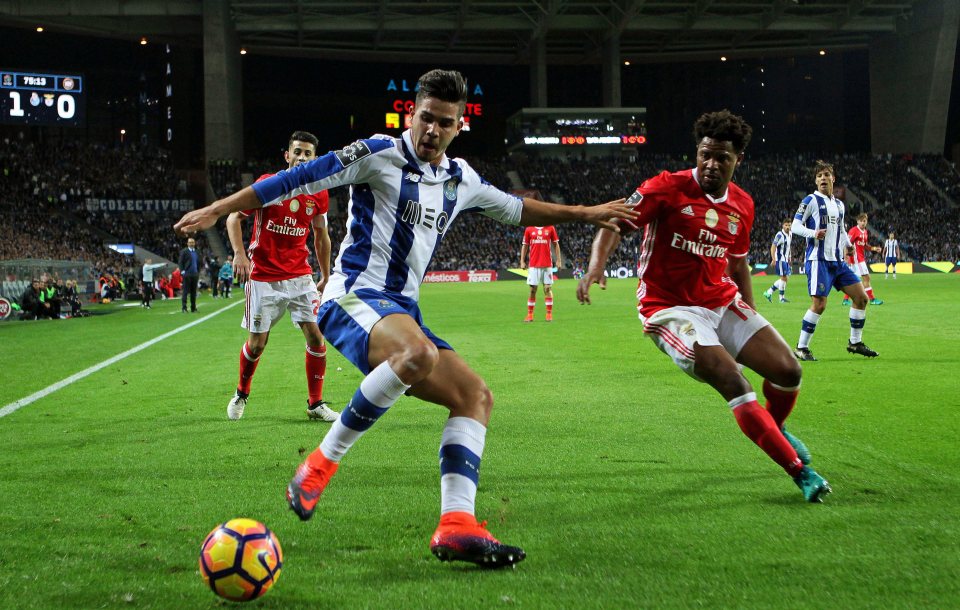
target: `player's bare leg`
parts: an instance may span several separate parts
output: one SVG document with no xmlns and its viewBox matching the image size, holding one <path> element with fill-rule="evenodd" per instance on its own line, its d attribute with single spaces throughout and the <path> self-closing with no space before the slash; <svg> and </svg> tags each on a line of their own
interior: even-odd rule
<svg viewBox="0 0 960 610">
<path fill-rule="evenodd" d="M 444 406 L 451 411 L 442 435 L 440 450 L 441 494 L 441 513 L 440 522 L 431 539 L 430 551 L 442 561 L 460 560 L 491 568 L 511 566 L 525 559 L 525 552 L 520 548 L 503 544 L 486 530 L 486 522 L 478 522 L 475 516 L 475 500 L 481 458 L 485 442 L 486 427 L 493 407 L 493 396 L 483 379 L 469 367 L 457 353 L 450 350 L 440 350 L 438 363 L 427 378 L 411 387 L 409 393 L 423 400 Z"/>
<path fill-rule="evenodd" d="M 329 404 L 323 399 L 323 387 L 326 369 L 326 348 L 323 336 L 316 322 L 300 322 L 299 325 L 306 339 L 305 364 L 308 391 L 307 414 L 310 419 L 317 419 L 331 423 L 337 419 L 339 413 L 329 408 Z"/>
<path fill-rule="evenodd" d="M 299 467 L 287 490 L 287 502 L 302 521 L 310 519 L 321 494 L 338 468 L 340 461 L 357 440 L 414 384 L 426 378 L 433 369 L 439 358 L 437 348 L 424 334 L 415 320 L 407 314 L 392 314 L 381 319 L 373 327 L 369 336 L 368 359 L 370 370 L 339 417 L 333 424 L 319 445 Z"/>
<path fill-rule="evenodd" d="M 785 421 L 795 406 L 798 397 L 802 375 L 802 369 L 782 337 L 772 326 L 767 326 L 756 333 L 743 347 L 737 357 L 738 362 L 760 374 L 764 378 L 763 391 L 766 401 L 765 407 L 785 437 L 797 453 L 803 464 L 808 465 L 813 460 L 810 452 L 803 442 L 784 428 Z"/>
<path fill-rule="evenodd" d="M 695 374 L 716 389 L 727 401 L 743 433 L 762 449 L 767 455 L 787 472 L 802 491 L 806 500 L 812 502 L 819 502 L 822 496 L 831 491 L 827 482 L 808 466 L 803 464 L 796 451 L 784 435 L 769 412 L 760 405 L 752 388 L 729 353 L 722 346 L 702 346 L 695 343 Z M 787 370 L 783 370 L 781 380 L 785 380 Z M 789 347 L 786 352 L 789 356 Z"/>
<path fill-rule="evenodd" d="M 248 338 L 241 350 L 239 360 L 239 376 L 238 385 L 234 395 L 228 404 L 227 413 L 229 419 L 236 420 L 241 418 L 245 409 L 251 389 L 252 380 L 260 358 L 268 342 L 269 336 L 269 331 L 261 333 L 248 332 Z"/>
<path fill-rule="evenodd" d="M 866 309 L 869 301 L 862 283 L 858 282 L 843 287 L 844 293 L 850 296 L 853 301 L 850 312 L 850 337 L 847 348 L 848 352 L 871 358 L 880 355 L 862 342 L 862 336 L 865 320 Z"/>
</svg>

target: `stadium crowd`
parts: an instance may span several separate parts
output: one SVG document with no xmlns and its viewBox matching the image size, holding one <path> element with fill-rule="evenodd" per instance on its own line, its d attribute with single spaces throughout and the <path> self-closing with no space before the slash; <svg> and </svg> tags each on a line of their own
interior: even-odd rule
<svg viewBox="0 0 960 610">
<path fill-rule="evenodd" d="M 180 199 L 186 190 L 166 151 L 133 146 L 113 147 L 70 141 L 57 143 L 58 155 L 48 155 L 48 143 L 35 142 L 21 134 L 0 140 L 0 260 L 35 259 L 87 261 L 93 269 L 93 281 L 106 276 L 134 282 L 139 263 L 106 248 L 105 242 L 132 243 L 172 260 L 183 245 L 169 228 L 181 212 L 88 211 L 87 198 Z M 952 164 L 936 154 L 911 156 L 848 154 L 832 157 L 848 212 L 847 226 L 859 211 L 869 212 L 874 245 L 882 243 L 888 231 L 896 231 L 905 260 L 960 260 L 960 175 Z M 628 196 L 640 182 L 664 170 L 674 171 L 694 165 L 690 156 L 650 155 L 603 159 L 549 159 L 515 155 L 509 159 L 468 159 L 485 179 L 502 190 L 526 189 L 545 199 L 565 203 L 597 203 Z M 756 212 L 750 258 L 752 263 L 769 263 L 769 244 L 781 221 L 792 217 L 800 200 L 815 188 L 809 171 L 818 155 L 797 153 L 745 159 L 734 180 L 755 198 Z M 518 266 L 522 229 L 490 221 L 470 213 L 451 226 L 431 267 L 438 270 L 511 268 Z M 263 174 L 279 170 L 276 160 L 224 161 L 211 162 L 208 175 L 215 194 L 222 197 Z M 559 231 L 566 267 L 585 266 L 594 232 L 591 227 L 571 225 Z M 328 223 L 335 254 L 346 230 L 347 189 L 333 189 Z M 635 266 L 640 235 L 631 235 L 610 261 L 611 266 Z M 219 268 L 201 234 L 197 247 L 212 268 Z M 803 240 L 794 239 L 794 261 L 802 256 Z M 221 241 L 230 250 L 224 224 L 219 223 Z M 97 281 L 99 290 L 112 282 Z M 159 276 L 168 281 L 169 269 Z"/>
</svg>

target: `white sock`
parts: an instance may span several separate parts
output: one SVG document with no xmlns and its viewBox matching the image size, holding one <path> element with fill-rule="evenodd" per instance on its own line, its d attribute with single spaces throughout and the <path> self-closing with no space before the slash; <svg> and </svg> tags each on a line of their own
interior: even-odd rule
<svg viewBox="0 0 960 610">
<path fill-rule="evenodd" d="M 798 348 L 806 348 L 808 347 L 817 324 L 821 316 L 810 310 L 807 310 L 802 321 L 802 327 L 798 344 Z"/>
<path fill-rule="evenodd" d="M 440 450 L 441 492 L 441 514 L 452 512 L 466 512 L 473 515 L 475 511 L 475 500 L 479 477 L 479 469 L 485 443 L 486 427 L 476 420 L 466 417 L 451 417 L 447 421 L 442 434 Z"/>
<path fill-rule="evenodd" d="M 387 362 L 383 362 L 365 377 L 349 403 L 324 437 L 320 445 L 321 452 L 331 461 L 339 462 L 352 445 L 397 401 L 410 386 L 403 383 L 392 369 Z"/>
<path fill-rule="evenodd" d="M 851 326 L 850 333 L 850 343 L 858 343 L 862 341 L 862 335 L 865 322 L 865 310 L 860 310 L 853 308 L 851 308 L 849 316 Z"/>
</svg>

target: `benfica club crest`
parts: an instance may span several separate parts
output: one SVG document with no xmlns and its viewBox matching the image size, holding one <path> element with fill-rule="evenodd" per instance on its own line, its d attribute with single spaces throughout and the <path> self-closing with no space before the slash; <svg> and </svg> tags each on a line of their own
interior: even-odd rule
<svg viewBox="0 0 960 610">
<path fill-rule="evenodd" d="M 728 217 L 728 229 L 731 235 L 736 235 L 738 232 L 738 230 L 740 219 L 737 215 L 731 213 Z"/>
<path fill-rule="evenodd" d="M 305 204 L 305 212 L 308 216 L 313 214 L 315 210 L 315 203 L 312 199 L 308 199 Z"/>
</svg>

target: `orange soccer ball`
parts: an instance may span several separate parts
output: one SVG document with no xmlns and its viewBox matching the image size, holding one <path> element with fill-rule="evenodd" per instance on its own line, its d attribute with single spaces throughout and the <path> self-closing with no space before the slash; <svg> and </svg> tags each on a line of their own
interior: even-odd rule
<svg viewBox="0 0 960 610">
<path fill-rule="evenodd" d="M 282 550 L 276 536 L 262 523 L 248 518 L 237 518 L 216 526 L 205 539 L 200 549 L 199 564 L 202 579 L 218 596 L 234 601 L 248 601 L 264 595 L 278 579 L 282 568 Z"/>
</svg>

